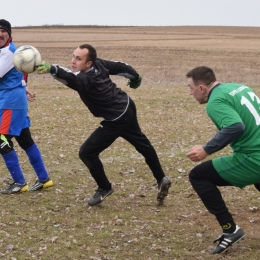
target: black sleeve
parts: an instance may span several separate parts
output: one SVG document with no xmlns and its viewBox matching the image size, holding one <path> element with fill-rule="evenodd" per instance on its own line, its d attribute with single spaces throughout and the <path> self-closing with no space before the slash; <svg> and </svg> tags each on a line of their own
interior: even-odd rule
<svg viewBox="0 0 260 260">
<path fill-rule="evenodd" d="M 100 61 L 104 67 L 108 70 L 110 75 L 114 75 L 123 76 L 131 80 L 133 79 L 137 79 L 139 76 L 139 75 L 134 68 L 127 64 L 120 61 L 112 61 L 108 60 L 98 59 L 99 63 Z"/>
<path fill-rule="evenodd" d="M 79 72 L 77 72 L 75 73 L 68 69 L 64 67 L 57 65 L 52 65 L 50 70 L 50 74 L 54 77 L 53 78 L 67 86 L 72 89 L 77 90 L 75 91 L 85 92 L 89 89 L 90 85 L 85 73 Z"/>
<path fill-rule="evenodd" d="M 207 154 L 211 154 L 218 151 L 222 149 L 229 144 L 235 140 L 236 140 L 236 138 L 242 134 L 245 129 L 245 125 L 243 123 L 239 122 L 240 123 L 237 123 L 225 128 L 223 128 L 203 147 L 205 151 Z"/>
</svg>

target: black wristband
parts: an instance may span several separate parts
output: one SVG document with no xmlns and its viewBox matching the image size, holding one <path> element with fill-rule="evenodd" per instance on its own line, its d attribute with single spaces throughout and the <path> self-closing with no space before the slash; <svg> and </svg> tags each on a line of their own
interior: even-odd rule
<svg viewBox="0 0 260 260">
<path fill-rule="evenodd" d="M 51 65 L 50 72 L 50 74 L 55 75 L 57 73 L 57 69 L 56 66 Z"/>
</svg>

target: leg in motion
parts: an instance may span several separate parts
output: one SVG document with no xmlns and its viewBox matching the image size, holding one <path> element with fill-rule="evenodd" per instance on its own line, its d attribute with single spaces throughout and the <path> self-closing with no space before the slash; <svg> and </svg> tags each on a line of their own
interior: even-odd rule
<svg viewBox="0 0 260 260">
<path fill-rule="evenodd" d="M 1 134 L 0 137 L 0 151 L 3 158 L 5 162 L 6 166 L 12 177 L 13 181 L 9 186 L 7 189 L 3 190 L 0 191 L 0 193 L 5 194 L 10 194 L 24 192 L 28 190 L 28 186 L 26 182 L 25 181 L 24 176 L 19 163 L 18 157 L 15 150 L 13 148 L 12 137 L 10 136 Z"/>
<path fill-rule="evenodd" d="M 31 136 L 30 132 L 29 127 L 22 130 L 20 136 L 15 137 L 20 147 L 25 151 L 34 170 L 38 178 L 35 183 L 35 184 L 31 186 L 29 190 L 32 191 L 40 190 L 46 188 L 53 186 L 53 182 L 49 177 L 48 173 L 46 169 L 42 158 L 41 153 L 38 147 L 34 142 Z"/>
<path fill-rule="evenodd" d="M 231 186 L 231 184 L 223 179 L 216 171 L 213 166 L 211 161 L 207 161 L 199 165 L 192 169 L 189 176 L 190 181 L 195 191 L 196 191 L 203 203 L 210 213 L 215 215 L 218 222 L 222 228 L 223 234 L 217 238 L 214 242 L 219 242 L 218 246 L 212 251 L 212 254 L 217 254 L 225 252 L 228 248 L 238 241 L 244 237 L 244 231 L 239 227 L 235 223 L 232 216 L 229 212 L 219 190 L 216 186 Z"/>
<path fill-rule="evenodd" d="M 171 186 L 171 180 L 167 177 L 165 175 L 163 170 L 156 152 L 154 148 L 146 136 L 142 132 L 138 122 L 136 111 L 136 107 L 133 101 L 130 98 L 130 106 L 127 112 L 126 120 L 130 122 L 128 129 L 121 134 L 122 139 L 123 138 L 133 145 L 138 152 L 142 154 L 145 159 L 145 161 L 149 167 L 157 181 L 158 188 L 157 199 L 159 202 L 163 202 L 167 195 L 168 195 L 168 191 Z"/>
<path fill-rule="evenodd" d="M 117 132 L 111 134 L 111 129 L 107 126 L 110 124 L 104 124 L 104 126 L 101 126 L 96 129 L 81 147 L 79 151 L 79 156 L 82 161 L 87 167 L 89 170 L 91 175 L 96 182 L 98 187 L 95 193 L 88 201 L 88 205 L 93 206 L 101 203 L 107 197 L 112 194 L 114 190 L 105 173 L 103 165 L 99 158 L 99 154 L 114 142 L 114 141 L 118 136 Z"/>
</svg>

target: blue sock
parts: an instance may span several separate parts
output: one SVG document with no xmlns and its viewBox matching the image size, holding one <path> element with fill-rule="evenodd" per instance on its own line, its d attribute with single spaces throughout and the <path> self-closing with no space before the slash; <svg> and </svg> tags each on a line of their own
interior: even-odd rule
<svg viewBox="0 0 260 260">
<path fill-rule="evenodd" d="M 48 177 L 48 173 L 44 165 L 40 151 L 35 143 L 32 146 L 26 149 L 26 152 L 32 166 L 40 181 L 46 180 L 49 176 Z"/>
<path fill-rule="evenodd" d="M 2 156 L 5 162 L 6 166 L 10 173 L 15 183 L 22 184 L 26 183 L 19 163 L 17 154 L 16 154 L 15 150 L 14 150 L 9 153 Z"/>
</svg>

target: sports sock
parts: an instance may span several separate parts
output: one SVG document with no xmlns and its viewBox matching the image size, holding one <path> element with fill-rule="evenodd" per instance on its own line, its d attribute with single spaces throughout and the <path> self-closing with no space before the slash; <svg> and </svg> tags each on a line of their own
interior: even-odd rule
<svg viewBox="0 0 260 260">
<path fill-rule="evenodd" d="M 20 166 L 17 154 L 14 149 L 13 151 L 12 151 L 2 156 L 5 162 L 6 166 L 10 173 L 15 183 L 22 184 L 26 183 Z"/>
<path fill-rule="evenodd" d="M 34 144 L 25 150 L 32 166 L 40 181 L 46 180 L 49 176 L 48 177 L 48 173 L 44 165 L 40 151 L 35 143 Z"/>
<path fill-rule="evenodd" d="M 231 223 L 227 223 L 223 225 L 221 225 L 223 230 L 223 233 L 233 233 L 236 229 L 236 224 L 233 222 L 229 222 Z"/>
</svg>

